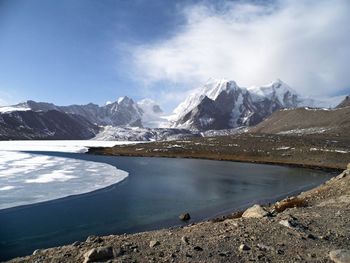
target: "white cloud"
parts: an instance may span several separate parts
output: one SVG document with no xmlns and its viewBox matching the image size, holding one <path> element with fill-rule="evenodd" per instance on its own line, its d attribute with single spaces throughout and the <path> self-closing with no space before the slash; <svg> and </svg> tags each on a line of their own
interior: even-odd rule
<svg viewBox="0 0 350 263">
<path fill-rule="evenodd" d="M 303 94 L 321 96 L 335 93 L 342 89 L 350 87 L 350 76 L 348 72 L 350 61 L 350 0 L 307 0 L 303 1 L 283 0 L 267 5 L 248 4 L 247 2 L 226 3 L 219 9 L 207 4 L 198 5 L 182 9 L 186 19 L 186 23 L 178 28 L 178 32 L 171 38 L 153 44 L 133 47 L 133 65 L 137 76 L 143 81 L 151 85 L 161 81 L 167 81 L 171 83 L 181 83 L 190 88 L 204 82 L 211 77 L 219 78 L 223 77 L 235 80 L 242 86 L 258 85 L 267 83 L 279 77 Z"/>
</svg>

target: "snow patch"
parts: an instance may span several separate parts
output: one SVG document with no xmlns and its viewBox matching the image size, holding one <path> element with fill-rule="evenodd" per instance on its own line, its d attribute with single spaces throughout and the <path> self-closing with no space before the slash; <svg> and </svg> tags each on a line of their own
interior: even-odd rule
<svg viewBox="0 0 350 263">
<path fill-rule="evenodd" d="M 22 107 L 6 106 L 4 107 L 0 107 L 0 113 L 7 113 L 15 111 L 27 111 L 31 110 L 30 108 Z"/>
</svg>

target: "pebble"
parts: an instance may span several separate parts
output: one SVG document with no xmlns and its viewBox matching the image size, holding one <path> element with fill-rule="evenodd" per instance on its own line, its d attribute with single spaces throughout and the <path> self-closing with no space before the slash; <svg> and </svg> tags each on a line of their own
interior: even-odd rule
<svg viewBox="0 0 350 263">
<path fill-rule="evenodd" d="M 109 247 L 102 247 L 94 248 L 90 250 L 84 254 L 84 259 L 85 257 L 84 263 L 104 261 L 110 259 L 114 257 L 112 247 L 108 246 Z"/>
<path fill-rule="evenodd" d="M 247 251 L 251 249 L 250 247 L 244 244 L 242 244 L 239 246 L 239 250 L 242 251 Z"/>
<path fill-rule="evenodd" d="M 242 217 L 245 218 L 260 218 L 264 217 L 268 215 L 268 213 L 264 208 L 257 204 L 255 204 L 255 205 L 249 208 L 243 213 Z"/>
<path fill-rule="evenodd" d="M 181 242 L 187 245 L 189 244 L 189 242 L 188 237 L 184 236 L 181 237 Z"/>
<path fill-rule="evenodd" d="M 334 250 L 329 253 L 329 256 L 332 261 L 336 263 L 350 263 L 350 250 L 342 249 L 338 249 L 340 250 Z"/>
<path fill-rule="evenodd" d="M 154 240 L 150 241 L 150 245 L 149 243 L 150 248 L 152 248 L 156 246 L 160 245 L 160 242 L 156 240 Z"/>
<path fill-rule="evenodd" d="M 283 220 L 279 221 L 279 224 L 289 228 L 293 228 L 293 227 L 289 221 L 290 220 Z"/>
<path fill-rule="evenodd" d="M 195 246 L 192 248 L 196 251 L 204 251 L 202 250 L 204 249 L 199 246 Z"/>
</svg>

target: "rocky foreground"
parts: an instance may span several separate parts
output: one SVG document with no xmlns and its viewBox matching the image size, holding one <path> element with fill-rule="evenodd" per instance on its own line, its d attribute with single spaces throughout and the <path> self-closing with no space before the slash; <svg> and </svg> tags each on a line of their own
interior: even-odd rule
<svg viewBox="0 0 350 263">
<path fill-rule="evenodd" d="M 318 187 L 294 197 L 286 199 L 267 207 L 256 205 L 248 209 L 243 213 L 238 213 L 222 218 L 191 225 L 182 228 L 168 229 L 129 235 L 125 235 L 98 237 L 91 236 L 84 242 L 76 242 L 70 245 L 49 249 L 35 251 L 31 256 L 11 260 L 10 262 L 141 262 L 336 262 L 341 263 L 350 262 L 350 165 L 348 165 L 347 170 Z"/>
</svg>

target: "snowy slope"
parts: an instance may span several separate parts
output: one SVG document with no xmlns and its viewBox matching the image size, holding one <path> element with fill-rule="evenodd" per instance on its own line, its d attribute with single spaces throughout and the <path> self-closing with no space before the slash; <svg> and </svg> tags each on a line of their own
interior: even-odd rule
<svg viewBox="0 0 350 263">
<path fill-rule="evenodd" d="M 173 115 L 169 118 L 171 127 L 184 128 L 197 130 L 224 129 L 230 129 L 242 126 L 249 126 L 254 125 L 260 122 L 277 110 L 285 108 L 293 108 L 305 106 L 314 107 L 328 107 L 337 105 L 336 101 L 342 100 L 338 98 L 330 100 L 316 100 L 303 97 L 288 85 L 282 81 L 278 79 L 266 85 L 250 87 L 249 88 L 239 87 L 236 82 L 223 79 L 212 79 L 202 87 L 195 89 L 174 111 Z"/>
<path fill-rule="evenodd" d="M 164 114 L 162 110 L 158 104 L 154 101 L 150 99 L 144 99 L 142 100 L 137 102 L 137 107 L 142 110 L 141 111 L 141 115 L 142 125 L 145 127 L 152 128 L 156 128 L 161 127 L 164 122 L 164 120 L 162 117 Z"/>
<path fill-rule="evenodd" d="M 236 82 L 223 79 L 218 80 L 216 79 L 211 79 L 202 87 L 200 87 L 192 91 L 184 101 L 177 106 L 173 112 L 174 113 L 171 117 L 171 120 L 177 120 L 181 118 L 193 109 L 198 106 L 205 96 L 214 101 L 222 92 L 228 92 L 232 89 L 238 87 Z"/>
</svg>

